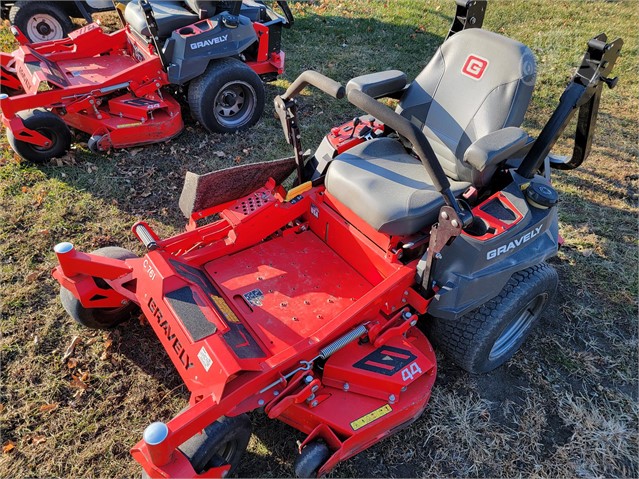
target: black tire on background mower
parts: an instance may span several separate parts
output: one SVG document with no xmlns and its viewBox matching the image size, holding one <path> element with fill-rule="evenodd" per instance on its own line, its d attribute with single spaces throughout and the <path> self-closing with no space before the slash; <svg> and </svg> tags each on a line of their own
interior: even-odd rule
<svg viewBox="0 0 639 479">
<path fill-rule="evenodd" d="M 316 478 L 319 470 L 328 459 L 330 456 L 329 448 L 322 442 L 316 441 L 312 441 L 303 448 L 300 454 L 296 459 L 294 465 L 294 469 L 296 477 L 301 478 Z"/>
<path fill-rule="evenodd" d="M 75 296 L 65 287 L 61 286 L 60 291 L 60 297 L 63 306 L 69 315 L 78 323 L 88 328 L 95 329 L 110 329 L 127 320 L 131 317 L 132 312 L 137 308 L 136 304 L 132 302 L 117 308 L 85 308 Z M 105 247 L 92 252 L 92 254 L 113 259 L 123 260 L 138 257 L 134 253 L 126 249 L 118 247 Z M 96 283 L 107 289 L 108 285 L 100 279 L 96 278 Z"/>
<path fill-rule="evenodd" d="M 22 0 L 15 3 L 11 8 L 9 14 L 9 19 L 11 24 L 15 25 L 28 37 L 31 42 L 38 42 L 61 39 L 67 36 L 74 28 L 72 21 L 68 14 L 61 5 L 51 1 L 47 2 L 41 1 L 26 1 Z"/>
<path fill-rule="evenodd" d="M 13 150 L 20 156 L 25 159 L 37 163 L 42 163 L 52 158 L 61 156 L 70 148 L 71 142 L 71 133 L 69 128 L 60 117 L 48 111 L 37 109 L 20 114 L 24 124 L 28 128 L 37 131 L 51 140 L 51 145 L 47 147 L 41 147 L 16 139 L 12 132 L 8 128 L 7 133 L 8 141 Z"/>
<path fill-rule="evenodd" d="M 188 101 L 192 116 L 210 132 L 229 133 L 246 130 L 255 124 L 261 118 L 265 103 L 265 95 L 264 86 L 258 75 L 249 67 L 240 60 L 233 58 L 211 61 L 203 75 L 191 81 L 188 90 Z"/>
<path fill-rule="evenodd" d="M 0 84 L 0 93 L 8 95 L 10 97 L 24 93 L 24 91 L 22 88 L 18 89 L 15 89 L 9 88 L 2 84 Z"/>
<path fill-rule="evenodd" d="M 203 432 L 194 436 L 178 447 L 189 460 L 196 473 L 200 474 L 212 468 L 229 463 L 231 467 L 226 477 L 230 477 L 236 470 L 248 445 L 252 430 L 252 425 L 249 417 L 245 413 L 232 417 L 222 417 L 205 428 Z"/>
<path fill-rule="evenodd" d="M 456 320 L 448 320 L 437 318 L 429 318 L 428 335 L 432 342 L 449 358 L 462 368 L 471 373 L 484 373 L 499 367 L 515 354 L 539 320 L 545 308 L 551 301 L 556 291 L 558 279 L 556 270 L 544 262 L 514 274 L 498 296 Z"/>
</svg>

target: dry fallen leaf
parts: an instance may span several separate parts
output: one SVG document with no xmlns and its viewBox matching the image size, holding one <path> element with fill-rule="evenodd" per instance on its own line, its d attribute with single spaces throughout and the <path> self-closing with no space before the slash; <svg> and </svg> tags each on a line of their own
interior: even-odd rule
<svg viewBox="0 0 639 479">
<path fill-rule="evenodd" d="M 104 350 L 100 358 L 101 360 L 105 361 L 109 359 L 110 359 L 111 353 L 111 349 L 113 341 L 113 340 L 109 338 L 105 341 L 104 346 Z"/>
<path fill-rule="evenodd" d="M 49 403 L 51 404 L 47 404 L 43 405 L 39 408 L 40 412 L 49 412 L 54 410 L 58 408 L 59 404 L 60 403 Z"/>
<path fill-rule="evenodd" d="M 3 453 L 8 453 L 12 451 L 15 447 L 16 443 L 10 440 L 3 443 Z"/>
<path fill-rule="evenodd" d="M 62 360 L 62 362 L 64 362 L 72 356 L 76 347 L 80 342 L 81 340 L 80 336 L 74 336 L 71 341 L 64 354 Z"/>
<path fill-rule="evenodd" d="M 77 367 L 78 363 L 78 362 L 77 358 L 72 357 L 67 360 L 67 367 L 70 369 Z"/>
<path fill-rule="evenodd" d="M 43 435 L 37 435 L 30 438 L 30 440 L 31 444 L 36 445 L 46 442 L 46 437 Z"/>
<path fill-rule="evenodd" d="M 80 378 L 83 382 L 88 380 L 89 378 L 89 374 L 88 372 L 84 372 L 81 377 L 82 378 Z"/>
<path fill-rule="evenodd" d="M 75 376 L 73 376 L 70 385 L 73 387 L 78 388 L 84 390 L 88 389 L 88 385 L 81 379 Z"/>
<path fill-rule="evenodd" d="M 4 412 L 5 406 L 2 404 L 0 404 L 0 414 L 3 410 Z"/>
<path fill-rule="evenodd" d="M 25 277 L 25 281 L 29 283 L 33 282 L 37 277 L 39 273 L 38 271 L 34 271 L 30 273 Z"/>
</svg>

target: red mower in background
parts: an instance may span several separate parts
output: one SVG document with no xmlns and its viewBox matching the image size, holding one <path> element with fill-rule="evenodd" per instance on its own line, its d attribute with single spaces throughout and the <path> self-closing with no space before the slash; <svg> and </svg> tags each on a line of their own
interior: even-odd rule
<svg viewBox="0 0 639 479">
<path fill-rule="evenodd" d="M 169 421 L 152 423 L 131 453 L 150 477 L 224 477 L 235 471 L 252 433 L 248 412 L 258 410 L 304 433 L 294 471 L 301 478 L 325 474 L 338 464 L 415 421 L 426 407 L 436 375 L 436 358 L 429 339 L 461 367 L 475 374 L 497 368 L 516 353 L 550 302 L 557 287 L 557 273 L 544 261 L 558 250 L 557 193 L 550 184 L 551 168 L 575 169 L 588 156 L 604 82 L 613 87 L 617 80 L 609 78 L 623 41 L 608 42 L 604 33 L 590 40 L 580 68 L 567 87 L 554 113 L 536 140 L 519 128 L 536 82 L 532 51 L 517 41 L 480 29 L 485 2 L 458 3 L 457 25 L 419 76 L 409 86 L 403 72 L 391 71 L 357 77 L 344 86 L 316 72 L 306 71 L 274 102 L 288 141 L 294 146 L 295 157 L 199 175 L 188 173 L 179 206 L 189 220 L 185 233 L 162 240 L 146 222 L 135 223 L 132 230 L 148 250 L 141 258 L 126 250 L 110 246 L 85 255 L 66 242 L 54 247 L 60 264 L 52 274 L 60 282 L 62 304 L 76 321 L 91 328 L 113 328 L 139 306 L 191 393 L 190 406 Z M 309 83 L 337 99 L 344 97 L 368 114 L 330 131 L 311 158 L 303 156 L 294 99 Z M 569 159 L 552 156 L 549 151 L 578 109 L 574 155 Z M 295 170 L 299 185 L 286 192 L 280 183 Z M 376 100 L 382 97 L 400 98 L 395 112 Z"/>
<path fill-rule="evenodd" d="M 181 108 L 175 94 L 186 98 L 192 115 L 209 131 L 227 133 L 247 129 L 259 120 L 264 108 L 265 95 L 263 81 L 271 81 L 284 71 L 284 54 L 281 50 L 281 29 L 292 24 L 293 18 L 286 1 L 277 2 L 286 17 L 280 16 L 259 1 L 223 2 L 197 0 L 152 2 L 142 1 L 116 5 L 124 28 L 109 35 L 95 22 L 70 33 L 69 38 L 32 44 L 16 27 L 11 27 L 21 46 L 11 54 L 0 53 L 2 94 L 0 98 L 0 107 L 9 142 L 14 151 L 27 160 L 42 162 L 65 153 L 72 142 L 71 128 L 90 134 L 88 146 L 94 152 L 164 141 L 178 135 L 184 129 Z"/>
</svg>

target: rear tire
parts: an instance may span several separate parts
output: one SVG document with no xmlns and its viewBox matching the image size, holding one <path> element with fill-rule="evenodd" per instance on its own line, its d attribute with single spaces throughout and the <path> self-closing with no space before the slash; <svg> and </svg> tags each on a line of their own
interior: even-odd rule
<svg viewBox="0 0 639 479">
<path fill-rule="evenodd" d="M 541 263 L 514 274 L 499 295 L 478 308 L 455 320 L 432 318 L 428 328 L 431 341 L 448 357 L 465 370 L 472 373 L 484 373 L 499 367 L 514 355 L 529 335 L 555 294 L 559 277 L 554 269 L 545 263 Z"/>
<path fill-rule="evenodd" d="M 188 101 L 192 116 L 210 132 L 229 133 L 246 130 L 255 124 L 261 117 L 264 109 L 265 99 L 264 86 L 258 75 L 249 67 L 239 60 L 232 58 L 227 58 L 221 60 L 211 61 L 204 74 L 191 82 L 188 89 Z"/>
<path fill-rule="evenodd" d="M 131 317 L 131 313 L 137 308 L 136 304 L 131 302 L 118 308 L 85 308 L 75 296 L 66 288 L 61 285 L 60 292 L 61 303 L 69 315 L 78 323 L 90 329 L 110 329 L 127 320 Z M 138 257 L 133 252 L 119 247 L 107 247 L 96 250 L 92 254 L 114 259 L 123 260 Z M 95 278 L 98 285 L 102 284 L 105 289 L 109 288 L 107 284 L 99 278 Z"/>
<path fill-rule="evenodd" d="M 36 131 L 48 138 L 51 142 L 50 146 L 42 147 L 17 139 L 11 130 L 7 129 L 7 137 L 10 145 L 15 152 L 24 159 L 37 163 L 42 163 L 52 158 L 61 156 L 70 148 L 71 142 L 71 133 L 69 128 L 60 117 L 46 110 L 37 109 L 26 112 L 20 115 L 24 123 L 25 127 Z"/>
<path fill-rule="evenodd" d="M 62 7 L 55 2 L 33 1 L 19 1 L 10 9 L 9 16 L 10 22 L 15 25 L 34 43 L 45 41 L 56 40 L 66 37 L 74 28 L 73 24 L 69 16 Z"/>
</svg>

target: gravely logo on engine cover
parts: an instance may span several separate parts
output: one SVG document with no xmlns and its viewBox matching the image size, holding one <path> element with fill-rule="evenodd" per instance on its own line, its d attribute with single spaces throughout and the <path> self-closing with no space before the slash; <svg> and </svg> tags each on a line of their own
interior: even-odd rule
<svg viewBox="0 0 639 479">
<path fill-rule="evenodd" d="M 487 252 L 486 259 L 489 260 L 493 259 L 518 247 L 529 241 L 538 235 L 542 229 L 542 225 L 539 226 L 525 233 L 521 237 Z"/>
<path fill-rule="evenodd" d="M 228 37 L 228 34 L 218 36 L 207 40 L 195 42 L 190 44 L 190 48 L 193 50 L 201 48 L 208 46 L 212 46 L 216 44 L 222 43 L 226 41 Z"/>
</svg>

